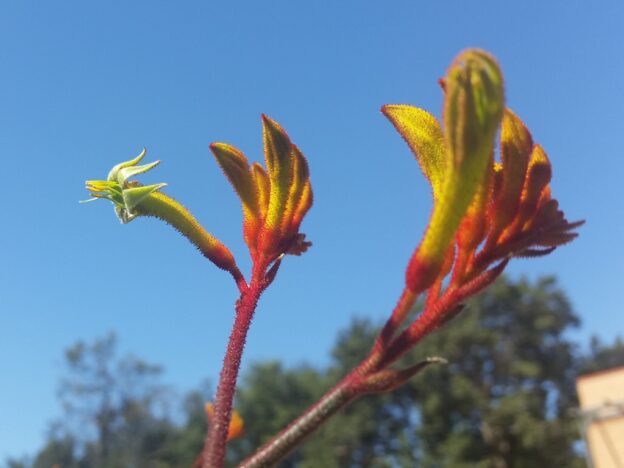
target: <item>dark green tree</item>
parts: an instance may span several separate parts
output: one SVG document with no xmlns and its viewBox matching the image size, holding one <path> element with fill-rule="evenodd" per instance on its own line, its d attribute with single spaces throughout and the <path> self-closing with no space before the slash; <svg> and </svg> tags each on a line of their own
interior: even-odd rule
<svg viewBox="0 0 624 468">
<path fill-rule="evenodd" d="M 449 365 L 433 367 L 399 392 L 410 393 L 415 400 L 420 418 L 416 433 L 422 453 L 414 455 L 424 467 L 492 467 L 583 466 L 573 447 L 578 437 L 578 425 L 571 415 L 571 409 L 576 406 L 574 383 L 576 372 L 575 348 L 564 333 L 580 323 L 563 293 L 550 277 L 531 284 L 524 280 L 517 282 L 502 280 L 469 304 L 467 311 L 446 329 L 430 337 L 415 352 L 420 355 L 441 354 L 449 360 Z"/>
<path fill-rule="evenodd" d="M 88 468 L 88 461 L 78 456 L 78 443 L 73 435 L 69 434 L 55 423 L 49 431 L 47 444 L 44 447 L 37 455 L 31 466 L 34 468 L 56 467 L 71 468 Z"/>
<path fill-rule="evenodd" d="M 609 369 L 617 367 L 624 366 L 624 342 L 621 337 L 617 337 L 614 341 L 612 345 L 604 344 L 598 337 L 594 336 L 591 340 L 589 353 L 582 359 L 579 369 L 579 374 L 585 374 Z"/>
<path fill-rule="evenodd" d="M 56 463 L 63 467 L 97 467 L 108 468 L 153 466 L 172 431 L 171 424 L 163 411 L 168 389 L 157 381 L 162 369 L 133 356 L 117 357 L 117 341 L 114 333 L 90 344 L 80 341 L 66 350 L 65 374 L 59 387 L 59 398 L 63 404 L 64 414 L 62 422 L 57 424 L 46 446 L 38 455 L 32 465 L 36 468 L 48 468 Z"/>
<path fill-rule="evenodd" d="M 173 427 L 170 434 L 160 452 L 157 468 L 162 468 L 191 467 L 201 450 L 203 446 L 206 435 L 207 425 L 206 415 L 204 409 L 205 402 L 209 400 L 212 392 L 206 389 L 202 391 L 192 391 L 185 398 L 183 402 L 183 420 L 182 424 Z"/>
<path fill-rule="evenodd" d="M 65 371 L 60 383 L 58 395 L 63 405 L 64 414 L 60 421 L 52 423 L 45 446 L 31 459 L 5 461 L 9 468 L 173 468 L 190 466 L 203 445 L 207 426 L 204 404 L 211 392 L 206 388 L 188 393 L 182 404 L 182 414 L 171 415 L 170 408 L 178 404 L 169 388 L 160 383 L 161 368 L 133 356 L 118 356 L 117 341 L 114 333 L 90 343 L 78 342 L 65 351 Z"/>
<path fill-rule="evenodd" d="M 245 438 L 230 442 L 230 461 L 237 461 L 254 448 L 265 442 L 282 427 L 301 413 L 307 406 L 315 401 L 327 388 L 329 381 L 324 372 L 305 366 L 294 369 L 287 369 L 278 362 L 259 363 L 252 367 L 246 375 L 237 395 L 236 406 L 243 416 L 245 421 Z M 293 466 L 294 460 L 290 460 L 285 466 Z"/>
<path fill-rule="evenodd" d="M 566 333 L 579 323 L 566 298 L 552 279 L 511 281 L 503 278 L 485 293 L 470 302 L 463 313 L 443 329 L 430 336 L 402 360 L 405 365 L 435 355 L 446 357 L 450 364 L 433 366 L 393 393 L 366 397 L 356 401 L 325 425 L 281 465 L 286 468 L 391 467 L 461 468 L 466 467 L 520 468 L 529 467 L 579 467 L 584 465 L 574 448 L 580 437 L 572 410 L 576 405 L 574 381 L 579 371 L 588 372 L 624 364 L 624 345 L 620 339 L 608 347 L 595 339 L 587 356 L 580 356 Z M 134 357 L 117 357 L 115 337 L 111 335 L 92 344 L 78 343 L 67 351 L 67 370 L 59 391 L 66 413 L 62 424 L 54 426 L 46 445 L 31 462 L 8 461 L 10 468 L 49 468 L 57 463 L 64 468 L 108 467 L 125 468 L 168 468 L 190 466 L 203 445 L 207 424 L 203 406 L 212 393 L 207 390 L 191 392 L 184 401 L 182 415 L 172 418 L 160 409 L 165 402 L 174 407 L 172 396 L 159 382 L 160 369 Z M 245 421 L 245 436 L 229 443 L 229 462 L 231 466 L 286 425 L 367 354 L 379 329 L 368 320 L 356 319 L 337 338 L 329 367 L 322 369 L 306 366 L 288 368 L 276 361 L 256 364 L 249 369 L 239 391 L 236 404 Z"/>
</svg>

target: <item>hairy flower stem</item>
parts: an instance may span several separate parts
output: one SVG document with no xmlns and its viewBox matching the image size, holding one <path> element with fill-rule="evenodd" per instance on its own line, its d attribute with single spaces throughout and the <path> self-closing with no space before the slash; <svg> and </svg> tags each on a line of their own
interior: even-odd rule
<svg viewBox="0 0 624 468">
<path fill-rule="evenodd" d="M 257 468 L 274 466 L 302 443 L 302 441 L 322 426 L 327 420 L 354 400 L 368 392 L 362 390 L 361 382 L 369 375 L 377 370 L 382 356 L 378 351 L 374 351 L 319 400 L 272 439 L 240 464 L 238 468 Z"/>
<path fill-rule="evenodd" d="M 140 202 L 135 208 L 136 214 L 161 219 L 178 231 L 197 247 L 202 254 L 220 268 L 230 272 L 242 293 L 245 284 L 245 280 L 228 248 L 210 234 L 206 230 L 191 213 L 179 202 L 163 193 L 155 192 Z"/>
<path fill-rule="evenodd" d="M 445 291 L 438 300 L 429 305 L 415 321 L 397 337 L 393 341 L 385 351 L 383 358 L 379 364 L 380 367 L 386 367 L 396 361 L 425 337 L 451 320 L 464 308 L 462 302 L 480 292 L 495 281 L 500 275 L 508 262 L 507 258 L 492 268 L 482 273 L 474 279 L 458 287 L 452 287 Z"/>
<path fill-rule="evenodd" d="M 386 322 L 375 344 L 373 354 L 375 355 L 381 353 L 387 346 L 389 342 L 414 306 L 418 295 L 416 294 L 406 287 L 402 293 L 390 317 Z"/>
<path fill-rule="evenodd" d="M 226 445 L 234 395 L 243 351 L 247 335 L 259 298 L 266 287 L 266 281 L 264 277 L 264 268 L 255 267 L 250 286 L 243 290 L 239 299 L 236 304 L 236 316 L 227 347 L 216 395 L 215 402 L 214 418 L 212 419 L 202 454 L 203 462 L 203 468 L 219 468 L 223 467 L 226 451 Z"/>
<path fill-rule="evenodd" d="M 370 354 L 351 372 L 317 402 L 270 441 L 241 463 L 240 468 L 253 468 L 273 466 L 292 451 L 308 436 L 317 430 L 329 418 L 352 401 L 367 393 L 376 391 L 361 384 L 381 369 L 386 369 L 426 336 L 450 320 L 463 309 L 462 301 L 490 285 L 501 273 L 508 261 L 503 259 L 498 265 L 483 273 L 473 280 L 457 288 L 450 288 L 438 298 L 438 291 L 434 292 L 436 299 L 427 300 L 427 307 L 413 323 L 397 336 L 393 337 L 415 302 L 417 296 L 407 289 L 403 292 L 391 317 L 382 330 Z"/>
<path fill-rule="evenodd" d="M 378 370 L 391 339 L 407 316 L 414 305 L 417 295 L 406 288 L 401 295 L 391 317 L 386 323 L 376 342 L 372 352 L 352 371 L 330 390 L 317 402 L 272 439 L 239 465 L 239 468 L 256 468 L 273 466 L 285 457 L 293 450 L 308 436 L 315 432 L 325 421 L 364 393 L 359 384 L 364 378 Z"/>
<path fill-rule="evenodd" d="M 357 376 L 352 372 L 327 393 L 315 404 L 280 433 L 239 465 L 239 468 L 257 468 L 274 466 L 294 449 L 299 446 L 304 439 L 315 431 L 328 419 L 354 399 L 357 395 L 352 386 L 353 378 Z"/>
</svg>

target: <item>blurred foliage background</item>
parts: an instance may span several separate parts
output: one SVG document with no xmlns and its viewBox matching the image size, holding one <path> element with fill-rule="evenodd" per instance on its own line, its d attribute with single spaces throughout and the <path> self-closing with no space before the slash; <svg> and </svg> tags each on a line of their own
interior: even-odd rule
<svg viewBox="0 0 624 468">
<path fill-rule="evenodd" d="M 575 377 L 580 374 L 624 365 L 624 342 L 619 338 L 609 345 L 594 338 L 584 350 L 567 333 L 581 323 L 553 277 L 533 281 L 503 279 L 470 302 L 466 311 L 442 330 L 429 337 L 403 360 L 414 363 L 426 356 L 441 355 L 450 363 L 431 367 L 398 390 L 382 396 L 370 396 L 357 401 L 327 424 L 284 462 L 283 467 L 315 468 L 352 467 L 528 467 L 547 466 L 584 467 L 583 448 L 576 414 Z M 163 368 L 134 356 L 118 356 L 116 336 L 112 333 L 92 343 L 78 342 L 66 350 L 64 375 L 59 378 L 58 397 L 63 409 L 63 417 L 50 423 L 45 445 L 27 458 L 5 460 L 8 468 L 105 468 L 190 467 L 203 444 L 207 423 L 203 404 L 212 397 L 210 384 L 181 397 L 162 381 Z M 368 352 L 380 325 L 355 317 L 348 328 L 338 334 L 327 369 L 303 365 L 287 368 L 277 360 L 252 364 L 241 381 L 235 405 L 245 420 L 245 436 L 230 443 L 228 458 L 232 466 L 277 432 L 348 372 Z"/>
</svg>

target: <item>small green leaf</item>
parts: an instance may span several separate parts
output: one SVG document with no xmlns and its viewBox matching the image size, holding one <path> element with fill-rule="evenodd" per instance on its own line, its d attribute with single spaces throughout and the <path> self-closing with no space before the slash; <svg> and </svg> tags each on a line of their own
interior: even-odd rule
<svg viewBox="0 0 624 468">
<path fill-rule="evenodd" d="M 116 180 L 120 186 L 124 186 L 127 180 L 128 179 L 135 176 L 146 172 L 157 166 L 161 162 L 158 160 L 151 163 L 140 166 L 131 166 L 122 168 L 118 171 Z"/>
<path fill-rule="evenodd" d="M 123 196 L 124 205 L 127 211 L 131 213 L 134 207 L 135 207 L 151 194 L 156 191 L 166 186 L 166 183 L 160 183 L 151 185 L 144 186 L 134 187 L 123 190 L 122 194 Z"/>
<path fill-rule="evenodd" d="M 118 172 L 122 169 L 128 167 L 133 166 L 139 163 L 145 156 L 147 152 L 147 148 L 143 148 L 143 149 L 139 155 L 133 159 L 125 162 L 120 163 L 114 166 L 109 173 L 106 179 L 110 181 L 117 180 Z"/>
</svg>

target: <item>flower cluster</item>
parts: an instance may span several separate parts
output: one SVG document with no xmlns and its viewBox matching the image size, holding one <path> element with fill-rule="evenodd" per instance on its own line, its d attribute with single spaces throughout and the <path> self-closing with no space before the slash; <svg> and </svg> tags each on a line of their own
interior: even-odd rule
<svg viewBox="0 0 624 468">
<path fill-rule="evenodd" d="M 427 228 L 407 267 L 404 291 L 368 357 L 303 415 L 241 465 L 246 467 L 265 466 L 276 462 L 338 410 L 362 394 L 391 391 L 431 364 L 445 361 L 435 356 L 400 370 L 391 365 L 428 334 L 446 323 L 461 311 L 466 300 L 493 282 L 500 275 L 511 258 L 543 256 L 575 238 L 582 221 L 569 222 L 550 193 L 551 165 L 542 147 L 535 143 L 524 122 L 505 106 L 502 72 L 493 57 L 480 49 L 470 49 L 459 54 L 449 67 L 446 77 L 441 80 L 444 96 L 442 124 L 429 112 L 409 105 L 386 105 L 381 109 L 410 147 L 433 190 L 433 208 Z M 241 201 L 243 214 L 243 236 L 253 260 L 253 270 L 248 284 L 227 247 L 204 229 L 185 207 L 161 191 L 165 183 L 144 186 L 131 178 L 153 169 L 159 162 L 138 165 L 145 155 L 145 149 L 137 158 L 114 166 L 106 180 L 90 180 L 85 184 L 93 197 L 110 200 L 123 224 L 143 215 L 162 219 L 182 233 L 213 263 L 232 274 L 240 290 L 231 337 L 227 348 L 214 405 L 205 406 L 211 424 L 204 449 L 195 466 L 222 466 L 227 441 L 243 433 L 243 420 L 231 407 L 245 340 L 258 300 L 275 276 L 284 254 L 300 255 L 311 245 L 300 231 L 301 222 L 313 203 L 308 162 L 278 123 L 262 115 L 265 168 L 257 163 L 250 164 L 243 152 L 226 143 L 214 143 L 209 147 Z M 423 311 L 412 320 L 407 320 L 419 296 L 425 295 Z M 495 157 L 496 138 L 500 139 L 500 157 Z"/>
<path fill-rule="evenodd" d="M 287 134 L 274 120 L 262 115 L 264 151 L 266 170 L 256 162 L 250 165 L 244 154 L 233 146 L 223 143 L 213 143 L 210 147 L 218 163 L 241 200 L 244 220 L 243 226 L 245 240 L 253 259 L 262 263 L 270 263 L 283 254 L 301 255 L 311 244 L 305 241 L 305 235 L 298 232 L 304 216 L 312 205 L 312 193 L 307 161 L 296 145 L 292 144 Z"/>
<path fill-rule="evenodd" d="M 392 391 L 431 364 L 446 362 L 443 358 L 431 357 L 403 368 L 395 368 L 393 364 L 427 335 L 445 324 L 463 310 L 465 301 L 493 282 L 502 272 L 511 258 L 545 255 L 577 236 L 573 230 L 583 222 L 568 222 L 550 192 L 551 166 L 543 149 L 534 143 L 526 126 L 505 104 L 502 73 L 494 58 L 480 49 L 470 49 L 458 54 L 441 83 L 445 95 L 442 124 L 432 115 L 424 110 L 409 105 L 386 105 L 381 109 L 410 147 L 432 188 L 433 208 L 425 233 L 407 266 L 404 290 L 369 354 L 363 361 L 303 414 L 241 464 L 245 468 L 268 466 L 277 462 L 336 412 L 363 394 Z M 412 319 L 408 319 L 421 295 L 425 296 L 422 311 Z M 495 142 L 500 134 L 500 161 L 495 160 Z"/>
<path fill-rule="evenodd" d="M 550 191 L 551 165 L 542 147 L 534 142 L 528 129 L 512 111 L 505 107 L 502 74 L 493 57 L 482 50 L 465 50 L 454 60 L 441 84 L 445 95 L 442 126 L 434 116 L 422 109 L 406 105 L 385 105 L 382 110 L 410 147 L 432 188 L 433 196 L 433 210 L 424 236 L 408 264 L 404 294 L 380 335 L 373 353 L 372 368 L 383 369 L 412 347 L 426 334 L 444 324 L 462 309 L 462 302 L 492 283 L 502 272 L 510 258 L 542 256 L 578 236 L 574 230 L 584 222 L 568 222 Z M 425 309 L 403 332 L 397 333 L 419 295 L 426 293 Z M 500 161 L 495 160 L 495 140 L 500 133 Z"/>
<path fill-rule="evenodd" d="M 92 197 L 87 202 L 99 199 L 106 199 L 113 203 L 116 215 L 123 224 L 127 223 L 141 216 L 155 217 L 164 221 L 172 226 L 194 244 L 203 255 L 220 268 L 230 272 L 238 283 L 242 277 L 232 254 L 224 244 L 209 233 L 183 205 L 160 191 L 167 183 L 159 183 L 145 186 L 130 177 L 145 173 L 158 165 L 160 161 L 138 166 L 146 154 L 145 148 L 136 158 L 116 165 L 111 169 L 106 180 L 86 180 L 86 187 Z"/>
<path fill-rule="evenodd" d="M 299 231 L 303 218 L 312 205 L 312 192 L 307 161 L 296 145 L 292 144 L 288 136 L 281 126 L 268 117 L 262 115 L 266 170 L 258 163 L 250 164 L 242 152 L 230 145 L 223 143 L 212 143 L 210 147 L 218 163 L 241 199 L 243 210 L 243 234 L 255 264 L 255 270 L 265 286 L 272 281 L 283 254 L 301 255 L 311 245 Z M 138 166 L 147 153 L 144 149 L 136 158 L 113 166 L 106 180 L 88 180 L 85 185 L 93 198 L 87 201 L 106 199 L 112 202 L 118 217 L 122 223 L 127 223 L 139 216 L 153 216 L 165 221 L 186 237 L 210 260 L 222 269 L 230 271 L 241 288 L 245 288 L 246 284 L 229 249 L 206 230 L 183 205 L 160 191 L 167 183 L 161 183 L 145 186 L 130 178 L 144 173 L 156 167 L 160 161 Z M 274 267 L 265 272 L 272 262 Z"/>
<path fill-rule="evenodd" d="M 479 50 L 468 50 L 459 55 L 452 64 L 446 77 L 442 82 L 445 95 L 443 128 L 434 116 L 419 108 L 403 105 L 386 105 L 382 110 L 410 146 L 432 187 L 434 207 L 426 234 L 407 267 L 407 285 L 415 293 L 422 292 L 443 279 L 453 266 L 453 283 L 460 284 L 473 278 L 494 262 L 516 256 L 539 256 L 552 252 L 556 247 L 573 239 L 577 235 L 573 230 L 583 222 L 569 223 L 550 194 L 551 166 L 542 147 L 534 143 L 529 131 L 521 120 L 504 105 L 502 76 L 497 64 L 489 54 Z M 494 159 L 495 138 L 500 128 L 500 162 Z"/>
</svg>

